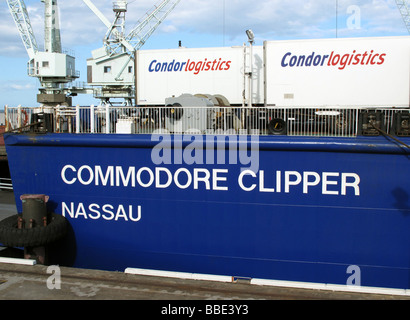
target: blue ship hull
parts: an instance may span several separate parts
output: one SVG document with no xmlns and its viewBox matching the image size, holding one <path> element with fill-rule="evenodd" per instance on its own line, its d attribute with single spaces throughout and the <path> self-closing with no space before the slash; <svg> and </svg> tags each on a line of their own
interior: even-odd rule
<svg viewBox="0 0 410 320">
<path fill-rule="evenodd" d="M 196 155 L 196 163 L 186 163 L 182 152 L 188 151 L 191 142 L 171 137 L 171 148 L 164 148 L 159 155 L 170 152 L 172 163 L 153 163 L 153 151 L 160 141 L 148 135 L 9 134 L 5 138 L 18 212 L 22 211 L 20 194 L 49 194 L 49 210 L 65 215 L 70 225 L 70 233 L 64 241 L 61 264 L 79 267 L 122 271 L 130 267 L 256 278 L 336 284 L 347 284 L 353 267 L 360 271 L 360 285 L 367 286 L 410 289 L 410 155 L 407 149 L 386 137 L 329 138 L 323 137 L 260 137 L 256 143 L 249 136 L 238 144 L 236 149 L 258 147 L 257 170 L 246 169 L 240 161 L 228 161 L 234 142 L 227 140 L 214 154 L 205 152 L 210 148 L 203 137 L 204 153 Z M 217 161 L 217 153 L 222 151 L 226 164 Z M 402 138 L 409 145 L 410 138 Z"/>
</svg>

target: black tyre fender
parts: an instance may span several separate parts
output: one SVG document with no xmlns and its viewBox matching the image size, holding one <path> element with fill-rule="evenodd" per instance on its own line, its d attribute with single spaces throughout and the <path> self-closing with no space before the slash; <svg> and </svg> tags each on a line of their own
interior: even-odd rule
<svg viewBox="0 0 410 320">
<path fill-rule="evenodd" d="M 14 215 L 0 221 L 0 241 L 4 246 L 13 247 L 30 247 L 43 246 L 49 244 L 58 240 L 65 236 L 67 232 L 67 228 L 68 224 L 66 218 L 52 212 L 50 222 L 44 227 L 37 227 L 29 229 L 17 229 L 17 219 L 22 215 Z"/>
</svg>

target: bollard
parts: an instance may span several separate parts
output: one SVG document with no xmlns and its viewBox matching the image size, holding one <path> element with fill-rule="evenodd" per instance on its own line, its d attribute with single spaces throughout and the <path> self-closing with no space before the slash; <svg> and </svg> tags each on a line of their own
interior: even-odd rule
<svg viewBox="0 0 410 320">
<path fill-rule="evenodd" d="M 49 198 L 50 197 L 42 194 L 26 194 L 20 196 L 22 203 L 23 208 L 22 215 L 22 220 L 18 224 L 19 228 L 24 228 L 28 229 L 41 227 L 45 227 L 47 224 L 47 209 L 46 204 Z M 45 264 L 46 256 L 46 251 L 44 246 L 39 246 L 35 247 L 24 247 L 24 259 L 34 259 L 41 264 Z"/>
<path fill-rule="evenodd" d="M 48 196 L 41 194 L 26 194 L 20 196 L 21 201 L 23 206 L 22 217 L 26 222 L 26 223 L 32 219 L 34 224 L 33 227 L 45 226 L 44 221 L 47 216 L 47 209 L 46 204 L 49 198 Z"/>
</svg>

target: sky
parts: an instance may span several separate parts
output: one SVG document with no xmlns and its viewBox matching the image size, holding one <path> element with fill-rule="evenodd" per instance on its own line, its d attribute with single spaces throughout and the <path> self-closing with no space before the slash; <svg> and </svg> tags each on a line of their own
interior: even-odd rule
<svg viewBox="0 0 410 320">
<path fill-rule="evenodd" d="M 251 28 L 255 35 L 255 45 L 262 45 L 264 40 L 280 40 L 363 37 L 396 36 L 409 35 L 395 0 L 255 0 L 251 2 L 247 0 L 182 0 L 144 45 L 141 49 L 166 49 L 178 47 L 178 42 L 182 41 L 182 46 L 192 48 L 234 46 L 241 45 L 247 41 L 246 30 Z M 38 80 L 27 75 L 28 56 L 7 6 L 7 1 L 0 1 L 0 110 L 6 105 L 14 107 L 20 105 L 29 107 L 37 105 L 36 100 L 39 84 Z M 91 51 L 101 47 L 106 28 L 102 23 L 81 0 L 72 0 L 68 1 L 58 0 L 62 46 L 75 52 L 76 69 L 80 71 L 80 77 L 77 81 L 86 82 L 86 59 L 91 57 Z M 43 46 L 44 40 L 44 4 L 39 0 L 25 0 L 32 26 L 39 46 Z M 152 9 L 160 0 L 128 0 L 128 10 L 126 16 L 126 23 L 129 31 L 144 14 Z M 111 22 L 114 17 L 111 0 L 91 0 Z M 73 99 L 73 104 L 87 105 L 99 103 L 90 95 L 81 95 Z"/>
</svg>

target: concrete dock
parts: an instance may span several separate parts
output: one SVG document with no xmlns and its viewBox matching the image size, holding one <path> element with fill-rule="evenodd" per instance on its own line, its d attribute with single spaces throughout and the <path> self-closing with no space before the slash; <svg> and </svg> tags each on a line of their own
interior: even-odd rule
<svg viewBox="0 0 410 320">
<path fill-rule="evenodd" d="M 332 291 L 252 285 L 248 283 L 223 283 L 211 281 L 195 280 L 185 280 L 174 278 L 168 278 L 127 274 L 123 272 L 115 272 L 96 270 L 89 270 L 63 267 L 36 265 L 32 266 L 0 263 L 0 300 L 135 300 L 373 300 L 378 299 L 383 300 L 410 299 L 409 296 Z"/>
<path fill-rule="evenodd" d="M 219 300 L 356 300 L 383 300 L 410 299 L 410 295 L 381 294 L 314 289 L 305 289 L 276 286 L 256 285 L 243 280 L 228 283 L 212 281 L 185 279 L 131 274 L 123 272 L 116 272 L 41 265 L 21 265 L 22 259 L 22 250 L 0 247 L 0 258 L 7 262 L 0 262 L 0 300 L 142 300 L 159 300 L 163 301 L 174 300 L 194 300 L 198 301 Z M 0 220 L 16 213 L 13 193 L 8 191 L 0 191 Z"/>
</svg>

